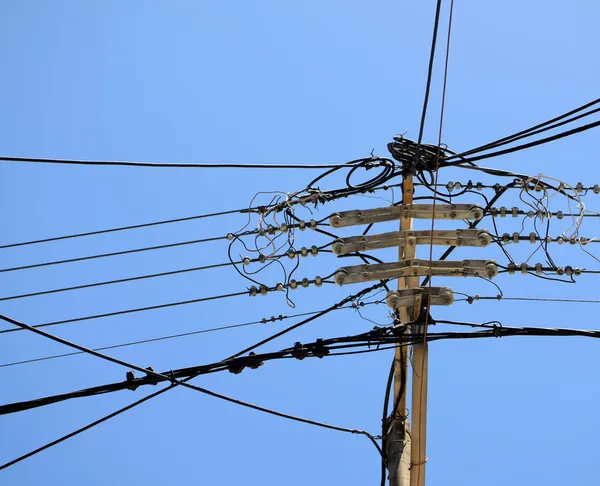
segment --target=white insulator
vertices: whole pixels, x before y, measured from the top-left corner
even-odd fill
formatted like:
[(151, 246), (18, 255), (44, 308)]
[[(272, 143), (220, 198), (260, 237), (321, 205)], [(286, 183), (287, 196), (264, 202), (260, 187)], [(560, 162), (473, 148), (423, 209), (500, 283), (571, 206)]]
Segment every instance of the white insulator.
[(531, 211), (531, 210), (527, 212), (527, 217), (532, 218), (537, 214), (533, 212), (534, 211)]
[(227, 239), (229, 240), (233, 240), (234, 238), (234, 237), (233, 233), (228, 233), (227, 235)]
[(310, 229), (311, 227), (313, 229), (317, 227), (317, 222), (315, 221), (317, 220), (311, 219), (309, 223)]
[(320, 276), (316, 276), (315, 279), (315, 286), (320, 287), (322, 286), (323, 282), (322, 283), (322, 278)]
[(528, 267), (527, 263), (522, 263), (521, 266), (521, 272), (524, 276), (525, 275), (528, 273)]
[(546, 243), (551, 243), (553, 241), (551, 236), (547, 236), (545, 239)]
[(290, 249), (287, 253), (287, 254), (290, 259), (294, 259), (296, 256), (297, 255), (295, 251), (291, 250)]
[(267, 229), (268, 234), (270, 235), (274, 235), (276, 230), (275, 226), (269, 225)]
[(597, 183), (596, 185), (594, 185), (593, 189), (593, 193), (595, 194), (599, 194), (600, 192), (600, 187)]
[(496, 217), (498, 214), (498, 208), (494, 207), (492, 207), (491, 210), (491, 215), (492, 217)]
[(278, 284), (277, 282), (276, 289), (279, 291), (283, 291), (284, 289), (284, 284), (280, 282)]
[(288, 225), (284, 223), (285, 224), (281, 224), (279, 229), (280, 229), (281, 232), (284, 233), (288, 231)]
[(562, 220), (564, 216), (563, 212), (561, 211), (557, 211), (556, 216), (559, 220)]
[(542, 268), (543, 268), (541, 263), (537, 263), (535, 266), (535, 271), (537, 275), (541, 275), (542, 273)]
[(562, 276), (565, 272), (563, 268), (561, 267), (557, 267), (556, 271), (557, 275)]
[(446, 187), (450, 192), (453, 191), (454, 187), (455, 187), (453, 181), (452, 183), (451, 181), (447, 183)]
[(251, 286), (249, 290), (250, 296), (256, 296), (258, 294), (258, 290), (255, 286)]
[(569, 240), (569, 242), (572, 246), (573, 245), (577, 244), (577, 239), (575, 237), (571, 237)]
[(303, 278), (302, 283), (302, 287), (309, 287), (310, 283), (309, 279), (307, 278)]
[(289, 281), (289, 288), (293, 290), (296, 289), (297, 289), (298, 285), (297, 281), (293, 279)]
[(301, 254), (303, 257), (307, 257), (309, 252), (307, 248), (306, 247), (302, 247), (301, 250)]
[(461, 182), (456, 181), (454, 186), (457, 191), (461, 189), (462, 189), (463, 186), (462, 186)]
[(506, 217), (506, 211), (507, 211), (506, 207), (501, 207), (500, 210), (500, 216), (502, 217)]
[(306, 228), (306, 222), (304, 220), (300, 220), (298, 223), (298, 226), (301, 231), (304, 231)]
[(520, 240), (520, 236), (518, 232), (514, 232), (512, 237), (513, 243), (518, 244)]
[(587, 245), (589, 241), (587, 237), (581, 236), (579, 242), (580, 240), (580, 244), (583, 246)]
[(243, 263), (244, 265), (248, 265), (252, 262), (251, 261), (250, 257), (247, 256), (243, 258)]
[(537, 237), (536, 233), (532, 232), (531, 232), (529, 236), (529, 239), (531, 244), (535, 244), (536, 242), (536, 237)]
[(481, 182), (477, 182), (476, 187), (477, 190), (479, 191), (483, 190), (483, 184)]
[(268, 292), (268, 288), (264, 286), (261, 286), (260, 288), (260, 292), (262, 296), (268, 295), (267, 294)]
[(575, 189), (577, 193), (582, 193), (584, 189), (582, 182), (578, 182)]
[(560, 236), (556, 238), (556, 242), (561, 245), (562, 244), (564, 243), (564, 238)]
[(317, 256), (318, 252), (319, 251), (317, 246), (315, 245), (314, 244), (311, 248), (311, 255), (313, 256)]
[(573, 268), (571, 266), (567, 265), (564, 269), (564, 273), (568, 276), (571, 276), (573, 273)]
[(576, 267), (573, 271), (574, 275), (576, 276), (580, 276), (582, 274), (582, 270)]
[(518, 207), (513, 207), (512, 210), (512, 217), (516, 218), (517, 216), (518, 218), (519, 212), (519, 211)]

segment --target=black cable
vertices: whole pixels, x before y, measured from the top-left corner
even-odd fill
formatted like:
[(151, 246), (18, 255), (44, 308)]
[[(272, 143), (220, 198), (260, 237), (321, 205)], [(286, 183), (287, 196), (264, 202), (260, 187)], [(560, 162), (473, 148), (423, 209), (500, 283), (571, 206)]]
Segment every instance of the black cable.
[[(216, 327), (208, 329), (204, 329), (182, 333), (174, 334), (147, 339), (96, 348), (93, 348), (94, 351), (101, 351), (137, 345), (183, 337), (231, 329), (256, 325), (264, 325), (271, 322), (281, 321), (294, 318), (317, 314), (322, 311), (313, 311), (283, 316), (281, 315), (277, 317), (273, 316), (269, 319), (265, 318), (257, 321), (253, 321), (237, 324)], [(0, 364), (0, 368), (8, 367), (66, 357), (76, 355), (85, 354), (82, 350), (76, 352), (66, 353), (8, 363)], [(334, 310), (352, 309), (352, 306), (344, 306)], [(366, 302), (361, 305), (363, 306), (375, 304), (374, 302)]]
[(218, 237), (214, 237), (196, 240), (187, 241), (155, 246), (121, 251), (88, 256), (68, 259), (46, 262), (9, 268), (0, 269), (0, 273), (30, 269), (62, 264), (71, 263), (90, 260), (107, 257), (117, 256), (155, 250), (202, 243), (220, 240), (227, 239), (227, 236), (220, 236)]
[[(170, 377), (163, 374), (154, 372), (151, 368), (143, 368), (135, 365), (97, 352), (59, 337), (52, 335), (28, 325), (7, 317), (0, 315), (0, 319), (4, 320), (21, 328), (25, 329), (52, 340), (87, 353), (110, 362), (123, 366), (127, 368), (136, 370), (158, 379), (170, 381), (173, 386), (181, 386), (233, 403), (280, 417), (332, 430), (364, 435), (370, 439), (381, 455), (382, 451), (372, 435), (363, 430), (350, 429), (299, 417), (290, 415), (245, 402), (190, 384), (185, 381), (176, 380), (173, 376)], [(1, 470), (5, 466), (0, 466)]]
[(69, 159), (44, 158), (22, 157), (16, 157), (0, 156), (0, 161), (6, 162), (39, 163), (77, 165), (116, 166), (144, 167), (161, 168), (196, 168), (235, 169), (318, 169), (341, 168), (350, 168), (353, 166), (346, 164), (249, 164), (227, 163), (163, 163), (120, 161), (83, 160)]
[[(81, 317), (49, 322), (33, 326), (35, 328), (39, 328), (89, 320), (128, 314), (177, 306), (214, 300), (244, 295), (249, 295), (249, 291), (243, 291), (234, 293), (220, 295), (189, 300), (170, 303), (144, 307), (129, 309), (107, 313)], [(0, 334), (12, 332), (17, 332), (20, 330), (15, 328), (16, 329), (6, 329), (0, 330)]]
[[(519, 139), (539, 133), (542, 133), (537, 129), (539, 129), (577, 113), (591, 107), (596, 104), (600, 103), (600, 97), (575, 109), (551, 119), (516, 133), (464, 152), (446, 158), (448, 160), (463, 157), (513, 142)], [(577, 117), (573, 119), (542, 130), (543, 131), (558, 127), (565, 123), (569, 123), (583, 117), (598, 111), (596, 110), (591, 112)]]
[(103, 234), (115, 232), (148, 227), (187, 221), (232, 214), (254, 212), (258, 210), (258, 207), (253, 207), (226, 211), (173, 219), (120, 227), (81, 233), (48, 238), (21, 242), (9, 244), (0, 245), (0, 249), (16, 247), (35, 244), (62, 240), (81, 237)]
[(437, 0), (436, 10), (434, 24), (431, 46), (428, 69), (425, 94), (421, 118), (416, 153), (416, 157), (418, 160), (423, 136), (430, 90), (432, 78), (436, 46), (437, 36), (441, 6), (441, 0)]
[[(153, 278), (175, 275), (206, 270), (238, 265), (244, 264), (244, 260), (234, 262), (231, 258), (229, 262), (224, 262), (216, 264), (188, 268), (169, 271), (106, 281), (97, 282), (75, 286), (53, 289), (42, 291), (3, 297), (0, 297), (0, 302), (5, 301), (38, 296), (57, 293), (85, 289), (108, 285), (130, 282)], [(270, 258), (272, 263), (277, 259), (289, 255), (286, 253), (281, 255), (276, 255)], [(260, 257), (249, 259), (249, 263), (256, 263), (260, 262)], [(319, 248), (320, 251), (326, 252), (323, 248)], [(298, 250), (297, 254), (301, 254)], [(260, 285), (258, 282), (254, 282)]]
[(472, 163), (477, 161), (499, 156), (523, 150), (547, 143), (563, 138), (600, 126), (600, 120), (592, 123), (567, 131), (531, 142), (515, 146), (510, 148), (476, 156), (466, 158), (460, 162), (456, 163), (452, 163), (448, 162), (445, 166), (450, 166), (462, 164), (464, 162), (468, 162)]
[(63, 442), (100, 424), (129, 410), (173, 388), (176, 385), (171, 385), (154, 393), (153, 393), (101, 418), (86, 425), (74, 431), (48, 443), (34, 450), (20, 456), (4, 464), (0, 465), (0, 471), (20, 462)]
[[(0, 302), (5, 301), (51, 294), (70, 291), (92, 288), (102, 286), (122, 283), (136, 281), (158, 277), (168, 276), (211, 269), (220, 268), (233, 265), (229, 262), (222, 263), (176, 270), (119, 279), (92, 283), (75, 286), (22, 294), (4, 297), (0, 297)], [(242, 262), (234, 262), (237, 263), (244, 263)]]

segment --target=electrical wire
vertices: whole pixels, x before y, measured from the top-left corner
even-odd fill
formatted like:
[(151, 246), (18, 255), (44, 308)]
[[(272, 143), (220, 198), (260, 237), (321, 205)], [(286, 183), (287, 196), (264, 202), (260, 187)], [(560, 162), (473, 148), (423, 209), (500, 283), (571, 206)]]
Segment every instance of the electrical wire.
[(205, 214), (166, 220), (157, 221), (127, 226), (116, 227), (107, 229), (93, 231), (40, 239), (0, 245), (0, 249), (16, 247), (36, 244), (63, 240), (103, 234), (162, 225), (202, 219), (226, 215), (258, 211), (259, 207), (252, 207)]
[(78, 165), (113, 166), (146, 167), (149, 168), (196, 168), (229, 169), (328, 169), (332, 168), (339, 169), (353, 167), (346, 164), (319, 164), (297, 163), (283, 164), (279, 163), (269, 164), (263, 164), (219, 163), (164, 163), (121, 161), (86, 160), (48, 158), (18, 157), (0, 156), (0, 162), (27, 163), (40, 163), (55, 164)]
[[(287, 414), (252, 404), (223, 395), (191, 384), (186, 381), (181, 381), (171, 377), (155, 372), (150, 368), (143, 368), (135, 365), (97, 352), (77, 344), (50, 334), (15, 320), (6, 316), (0, 315), (0, 319), (4, 320), (21, 328), (25, 329), (52, 340), (87, 353), (104, 360), (132, 369), (142, 372), (149, 376), (166, 380), (171, 382), (171, 388), (175, 386), (183, 386), (210, 396), (217, 398), (249, 408), (280, 417), (320, 427), (338, 431), (364, 435), (374, 444), (380, 454), (383, 453), (372, 435), (365, 431), (336, 426)], [(0, 470), (4, 469), (7, 465), (2, 465)]]
[[(317, 314), (322, 311), (315, 311), (300, 313), (285, 316), (281, 315), (277, 317), (273, 316), (269, 319), (265, 318), (255, 321), (216, 327), (182, 333), (174, 334), (148, 339), (134, 341), (96, 348), (93, 348), (94, 351), (101, 351), (161, 341), (177, 338), (237, 328), (258, 325), (264, 325), (270, 322), (281, 321), (294, 318)], [(66, 353), (19, 361), (0, 364), (0, 368), (15, 366), (24, 364), (44, 361), (72, 356), (76, 355), (85, 354), (82, 350), (76, 352)], [(363, 302), (360, 307), (377, 304), (377, 302)], [(334, 310), (352, 309), (354, 306), (343, 306)]]
[[(504, 145), (534, 134), (541, 133), (538, 129), (545, 127), (593, 106), (600, 103), (600, 97), (592, 101), (563, 114), (534, 126), (516, 133), (475, 148), (447, 158), (447, 160), (464, 157), (476, 153)], [(547, 128), (541, 131), (548, 130), (577, 119), (597, 111), (596, 109), (593, 112), (579, 116), (573, 119), (551, 127)]]
[[(190, 304), (203, 302), (245, 295), (249, 295), (248, 291), (239, 292), (226, 294), (176, 302), (169, 303), (137, 308), (128, 309), (107, 313), (80, 317), (56, 321), (49, 322), (32, 326), (35, 328), (40, 328), (64, 324), (78, 322), (128, 314), (173, 307)], [(17, 332), (21, 329), (15, 328), (0, 330), (0, 334), (13, 332)]]

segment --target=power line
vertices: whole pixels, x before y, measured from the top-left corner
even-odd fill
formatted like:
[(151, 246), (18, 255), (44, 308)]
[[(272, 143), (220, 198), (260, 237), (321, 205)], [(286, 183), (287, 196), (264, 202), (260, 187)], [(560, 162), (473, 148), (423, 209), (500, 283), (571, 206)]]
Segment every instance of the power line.
[(523, 150), (547, 143), (563, 138), (600, 126), (600, 120), (592, 123), (585, 125), (541, 139), (506, 149), (472, 157), (463, 158), (458, 164), (460, 165), (464, 162), (473, 162), (503, 155)]
[[(79, 262), (108, 257), (119, 256), (136, 253), (177, 247), (223, 240), (230, 240), (244, 236), (248, 236), (260, 234), (261, 230), (257, 229), (253, 230), (248, 230), (238, 234), (230, 233), (226, 235), (206, 238), (202, 239), (185, 241), (153, 246), (92, 255), (86, 256), (27, 265), (2, 269), (0, 269), (0, 273), (25, 270), (49, 266)], [(287, 225), (287, 230), (299, 228), (303, 226), (318, 231), (316, 227), (314, 228), (301, 219), (301, 223)], [(317, 225), (325, 225), (322, 223), (317, 223)]]
[(109, 257), (118, 256), (136, 253), (156, 250), (209, 242), (227, 239), (227, 236), (221, 236), (217, 237), (211, 237), (202, 239), (179, 242), (142, 248), (133, 249), (87, 256), (68, 259), (45, 262), (15, 267), (0, 269), (0, 273), (24, 270), (49, 266), (71, 263)]
[[(580, 106), (568, 112), (534, 126), (513, 134), (464, 152), (447, 157), (447, 160), (451, 160), (457, 158), (461, 158), (476, 153), (500, 146), (534, 134), (540, 133), (539, 129), (561, 120), (600, 103), (600, 98), (599, 98)], [(584, 116), (594, 113), (596, 110), (585, 114), (563, 123), (562, 124), (547, 128), (545, 130), (555, 128), (565, 123), (569, 123)]]
[(219, 163), (164, 163), (121, 161), (86, 160), (48, 158), (18, 157), (0, 156), (0, 161), (6, 162), (23, 163), (40, 163), (55, 164), (78, 165), (142, 167), (153, 168), (194, 168), (217, 169), (320, 169), (343, 168), (351, 169), (354, 165), (346, 164), (319, 164), (297, 163), (284, 164), (280, 163), (268, 164), (263, 164)]
[[(183, 386), (210, 396), (224, 400), (229, 402), (276, 416), (312, 425), (333, 430), (366, 436), (374, 444), (381, 456), (382, 451), (372, 435), (365, 431), (341, 427), (287, 414), (252, 404), (223, 395), (188, 383), (187, 380), (183, 381), (176, 380), (173, 376), (170, 377), (163, 374), (154, 372), (151, 368), (143, 368), (135, 365), (97, 352), (40, 330), (28, 325), (7, 317), (0, 315), (0, 319), (4, 320), (19, 327), (43, 336), (52, 340), (87, 353), (110, 362), (132, 369), (137, 370), (158, 379), (170, 381), (172, 386), (167, 389), (177, 386)], [(0, 466), (0, 471), (8, 466), (6, 465)], [(133, 404), (125, 408), (128, 409), (135, 405)], [(192, 375), (190, 379), (195, 376), (197, 375)], [(14, 464), (15, 460), (10, 462)], [(35, 451), (43, 450), (42, 448)], [(111, 416), (115, 416), (114, 412)], [(96, 421), (95, 424), (100, 422)]]
[[(50, 322), (32, 326), (35, 328), (40, 328), (57, 325), (90, 320), (103, 318), (147, 311), (190, 304), (203, 302), (244, 295), (249, 295), (248, 291), (239, 292), (226, 294), (176, 302), (123, 310), (107, 313), (62, 320)], [(12, 329), (6, 329), (0, 330), (0, 334), (19, 331), (19, 329), (16, 328)]]
[(428, 70), (424, 100), (420, 124), (420, 126), (416, 152), (417, 152), (416, 158), (419, 159), (419, 152), (422, 141), (429, 97), (432, 78), (438, 29), (441, 6), (441, 0), (438, 0), (437, 3), (434, 24), (432, 40), (429, 61)]
[[(375, 350), (387, 349), (386, 345), (403, 346), (423, 340), (425, 334), (398, 334), (393, 326), (377, 329), (358, 335), (319, 340), (303, 345), (299, 342), (293, 347), (274, 352), (249, 355), (198, 366), (178, 369), (158, 374), (152, 370), (127, 364), (128, 367), (142, 372), (145, 376), (137, 378), (132, 375), (125, 380), (67, 393), (21, 402), (0, 405), (0, 415), (15, 413), (72, 399), (92, 396), (126, 390), (134, 390), (142, 386), (153, 385), (166, 381), (179, 385), (182, 378), (193, 377), (227, 370), (234, 373), (240, 373), (245, 367), (257, 368), (267, 361), (294, 358), (301, 360), (308, 357), (321, 358), (328, 356), (341, 356), (347, 353), (331, 353), (331, 351), (358, 347)], [(440, 324), (446, 323), (456, 325), (485, 328), (481, 331), (471, 332), (449, 332), (427, 333), (427, 342), (443, 340), (494, 338), (517, 336), (556, 337), (577, 337), (600, 338), (600, 330), (588, 330), (561, 328), (507, 327), (496, 321), (485, 323), (479, 323), (439, 320)], [(76, 348), (115, 363), (124, 366), (122, 361), (71, 343)], [(19, 322), (3, 316), (0, 318), (12, 322)], [(53, 340), (60, 342), (65, 341), (52, 335)], [(26, 329), (35, 329), (29, 325)]]
[(2, 245), (0, 245), (0, 249), (16, 247), (56, 241), (102, 234), (142, 228), (167, 224), (176, 223), (207, 218), (225, 215), (241, 213), (247, 213), (257, 211), (260, 207), (253, 207), (249, 208), (238, 209), (192, 216), (179, 218), (132, 225), (74, 234), (27, 241)]
[[(199, 330), (189, 332), (167, 335), (155, 338), (134, 341), (113, 345), (96, 348), (93, 348), (94, 351), (101, 351), (161, 341), (177, 338), (225, 330), (256, 325), (264, 325), (270, 322), (281, 321), (294, 318), (317, 314), (323, 311), (319, 310), (283, 316), (285, 315), (273, 316), (270, 319), (264, 318), (260, 320)], [(30, 363), (38, 362), (71, 356), (85, 354), (82, 350), (76, 352), (66, 353), (38, 358), (7, 363), (0, 364), (0, 368), (15, 366)], [(380, 303), (379, 302), (362, 302), (358, 305), (361, 307)], [(334, 309), (339, 310), (355, 308), (352, 304)]]

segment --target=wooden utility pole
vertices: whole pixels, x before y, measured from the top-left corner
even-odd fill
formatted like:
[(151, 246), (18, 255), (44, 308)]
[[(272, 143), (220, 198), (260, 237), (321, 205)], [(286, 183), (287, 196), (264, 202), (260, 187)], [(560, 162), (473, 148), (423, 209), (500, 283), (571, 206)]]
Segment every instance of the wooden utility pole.
[[(387, 439), (388, 465), (390, 486), (409, 486), (413, 484), (411, 480), (414, 473), (411, 468), (411, 460), (413, 447), (411, 443), (411, 433), (406, 409), (408, 382), (408, 347), (397, 347), (395, 351), (394, 372), (394, 404), (398, 403), (397, 411), (392, 418), (392, 424)], [(412, 322), (418, 318), (420, 307), (420, 299), (416, 298), (414, 307), (401, 306), (399, 310), (400, 319), (402, 324)], [(403, 205), (412, 204), (414, 191), (413, 177), (408, 176), (404, 178), (403, 195)], [(407, 245), (399, 248), (399, 260), (411, 259), (416, 257), (416, 245)], [(406, 277), (398, 279), (398, 289), (419, 287), (419, 277)], [(400, 222), (400, 230), (413, 230), (413, 217), (403, 217)]]

